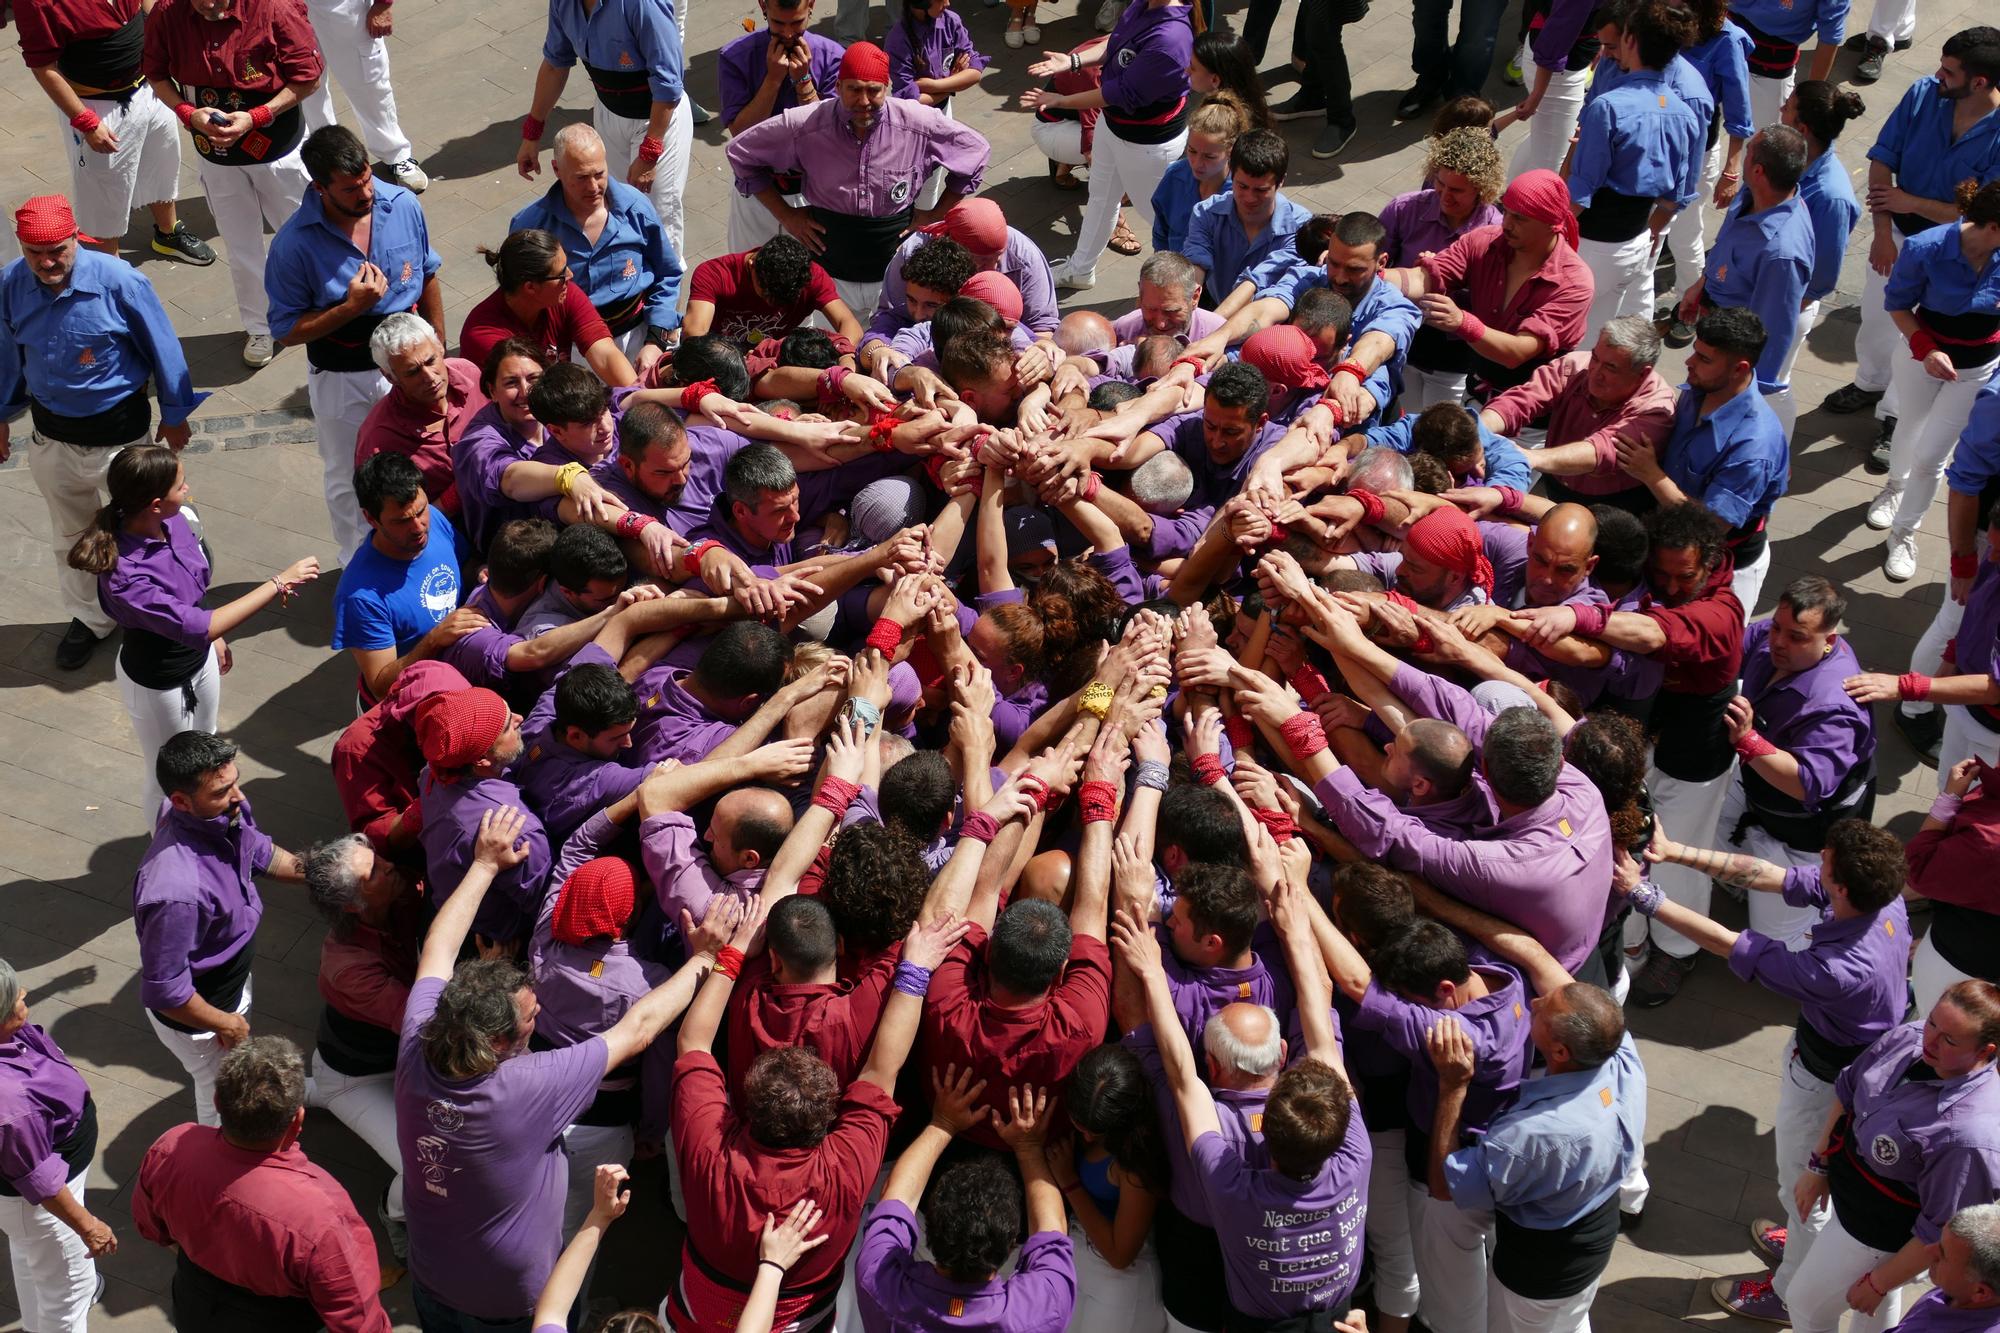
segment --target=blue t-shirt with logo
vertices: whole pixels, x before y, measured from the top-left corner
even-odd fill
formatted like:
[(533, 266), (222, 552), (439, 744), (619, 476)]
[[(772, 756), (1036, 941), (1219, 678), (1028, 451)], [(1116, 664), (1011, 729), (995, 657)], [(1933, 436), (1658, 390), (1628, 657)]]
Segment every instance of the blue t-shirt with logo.
[(461, 602), (461, 581), (453, 527), (441, 511), (432, 506), (426, 546), (416, 558), (405, 563), (383, 555), (370, 541), (364, 544), (343, 571), (335, 595), (333, 649), (393, 649), (404, 654)]

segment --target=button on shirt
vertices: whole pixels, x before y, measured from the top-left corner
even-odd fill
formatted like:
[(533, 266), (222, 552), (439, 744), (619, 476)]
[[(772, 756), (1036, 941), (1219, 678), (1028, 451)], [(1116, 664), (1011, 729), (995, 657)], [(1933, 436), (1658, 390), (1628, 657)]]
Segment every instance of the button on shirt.
[(1789, 449), (1780, 423), (1754, 382), (1706, 416), (1702, 416), (1705, 395), (1683, 384), (1670, 438), (1657, 458), (1663, 470), (1689, 498), (1700, 500), (1732, 529), (1743, 529), (1768, 516), (1788, 483)]
[(552, 185), (541, 199), (518, 212), (510, 222), (510, 231), (534, 228), (551, 232), (561, 242), (573, 275), (573, 283), (601, 310), (643, 294), (646, 324), (669, 331), (680, 326), (678, 304), (684, 266), (646, 194), (616, 179), (608, 181), (605, 222), (596, 242), (591, 242), (564, 201), (561, 184)]
[(552, 67), (568, 70), (580, 59), (588, 67), (609, 71), (644, 72), (653, 102), (677, 104), (682, 100), (684, 63), (682, 45), (673, 7), (669, 0), (599, 0), (588, 6), (581, 0), (550, 0), (542, 58)]
[(1312, 216), (1311, 210), (1280, 193), (1276, 194), (1273, 214), (1256, 237), (1250, 237), (1235, 205), (1233, 192), (1226, 191), (1194, 205), (1182, 251), (1189, 260), (1205, 270), (1204, 288), (1219, 299), (1227, 295), (1275, 250), (1287, 243)]
[(1009, 1277), (981, 1282), (954, 1281), (917, 1256), (918, 1230), (914, 1213), (901, 1201), (889, 1200), (877, 1205), (859, 1242), (855, 1275), (863, 1327), (867, 1333), (888, 1333), (941, 1327), (998, 1333), (1058, 1333), (1069, 1324), (1078, 1292), (1071, 1237), (1065, 1232), (1036, 1232), (1027, 1238)]
[[(719, 121), (726, 127), (733, 124), (759, 93), (767, 73), (771, 35), (768, 29), (760, 29), (730, 41), (717, 55), (717, 73), (720, 95)], [(809, 78), (821, 99), (833, 99), (844, 48), (832, 39), (809, 31), (801, 36), (809, 56)], [(796, 87), (789, 78), (780, 81), (773, 103), (773, 116), (798, 105)]]
[(1884, 288), (1884, 308), (1889, 311), (1909, 311), (1920, 307), (1944, 315), (1975, 313), (1992, 314), (2000, 310), (2000, 250), (1996, 250), (1977, 271), (1965, 258), (1959, 224), (1936, 226), (1906, 240)]
[(1421, 255), (1441, 251), (1462, 236), (1477, 228), (1500, 225), (1504, 216), (1494, 204), (1477, 203), (1463, 222), (1454, 226), (1442, 215), (1436, 189), (1424, 189), (1395, 196), (1380, 212), (1379, 218), (1388, 235), (1383, 247), (1391, 266), (1405, 267), (1418, 265)]
[(149, 632), (191, 649), (207, 646), (212, 613), (200, 606), (209, 586), (210, 568), (197, 538), (183, 516), (175, 514), (163, 522), (163, 537), (157, 539), (121, 530), (116, 537), (118, 554), (115, 566), (98, 577), (98, 597), (103, 610), (122, 628)]
[(1872, 768), (1876, 748), (1871, 709), (1853, 701), (1842, 687), (1842, 681), (1864, 670), (1847, 640), (1835, 637), (1827, 654), (1805, 670), (1779, 678), (1768, 648), (1773, 621), (1767, 618), (1745, 627), (1742, 692), (1754, 707), (1754, 724), (1761, 735), (1796, 759), (1807, 811), (1819, 811), (1840, 792), (1849, 778)]
[(1989, 112), (1961, 136), (1954, 138), (1953, 117), (1957, 102), (1942, 96), (1939, 81), (1932, 75), (1915, 80), (1884, 123), (1866, 159), (1891, 167), (1900, 189), (1924, 199), (1953, 200), (1957, 184), (1969, 178), (1986, 184), (2000, 175), (2000, 111)]
[(887, 99), (865, 139), (856, 139), (851, 116), (836, 97), (826, 97), (811, 106), (789, 110), (745, 131), (731, 141), (726, 151), (739, 195), (752, 196), (774, 185), (774, 176), (807, 171), (800, 188), (804, 204), (851, 217), (889, 218), (909, 210), (914, 205), (914, 187), (938, 168), (944, 169), (944, 192), (970, 196), (979, 191), (991, 150), (984, 136), (935, 110), (904, 99)]
[(38, 1207), (65, 1188), (73, 1173), (57, 1150), (80, 1126), (91, 1093), (83, 1078), (41, 1026), (28, 1022), (0, 1042), (0, 1175), (12, 1193)]
[(125, 261), (79, 245), (68, 283), (53, 289), (36, 278), (24, 259), (16, 259), (0, 271), (0, 418), (12, 418), (33, 400), (49, 411), (68, 417), (87, 417), (104, 411), (154, 383), (163, 424), (180, 426), (209, 395), (195, 392), (179, 340), (150, 281)]
[(1826, 47), (1839, 46), (1845, 38), (1845, 26), (1850, 7), (1849, 0), (1823, 0), (1801, 5), (1795, 0), (1732, 0), (1731, 13), (1740, 16), (1772, 39), (1800, 46), (1817, 32), (1819, 46)]
[(442, 261), (429, 242), (426, 220), (414, 193), (379, 178), (373, 181), (374, 200), (368, 253), (364, 255), (327, 217), (319, 192), (309, 188), (298, 209), (271, 240), (265, 273), (265, 286), (272, 337), (283, 340), (303, 316), (340, 305), (346, 299), (349, 283), (364, 261), (374, 263), (387, 278), (387, 290), (366, 313), (379, 316), (415, 309), (426, 281), (438, 272)]
[(1617, 439), (1622, 436), (1659, 447), (1672, 431), (1677, 391), (1650, 368), (1630, 397), (1601, 410), (1589, 399), (1590, 350), (1576, 350), (1537, 368), (1526, 382), (1508, 389), (1487, 403), (1485, 409), (1501, 417), (1500, 432), (1509, 437), (1538, 422), (1544, 425), (1549, 447), (1586, 440), (1592, 445), (1598, 459), (1596, 472), (1560, 478), (1563, 485), (1580, 494), (1594, 496), (1632, 489), (1640, 485), (1617, 466)]
[(1647, 1080), (1637, 1049), (1628, 1033), (1604, 1065), (1530, 1079), (1520, 1084), (1515, 1103), (1488, 1123), (1484, 1137), (1445, 1156), (1444, 1173), (1454, 1204), (1463, 1209), (1499, 1211), (1521, 1226), (1550, 1231), (1573, 1225), (1606, 1203), (1643, 1152)]
[(1804, 201), (1796, 194), (1767, 209), (1752, 212), (1748, 189), (1738, 193), (1707, 256), (1704, 277), (1704, 297), (1718, 308), (1747, 308), (1759, 317), (1768, 336), (1756, 368), (1758, 386), (1766, 395), (1784, 387), (1785, 364), (1796, 336), (1800, 311), (1817, 256), (1814, 226)]
[(1802, 1018), (1829, 1042), (1845, 1047), (1871, 1043), (1898, 1024), (1908, 1004), (1905, 977), (1911, 941), (1906, 908), (1899, 897), (1877, 911), (1835, 920), (1819, 864), (1787, 868), (1781, 893), (1788, 906), (1819, 909), (1823, 918), (1812, 927), (1806, 945), (1794, 952), (1784, 940), (1767, 937), (1753, 930), (1740, 933), (1728, 959), (1731, 970), (1743, 980), (1757, 982), (1776, 993), (1800, 1001)]
[(1816, 302), (1834, 291), (1850, 239), (1863, 213), (1846, 168), (1835, 153), (1829, 150), (1809, 164), (1798, 185), (1798, 195), (1804, 200), (1814, 237), (1813, 266), (1806, 285), (1805, 298)]
[(181, 1006), (195, 995), (194, 977), (235, 957), (254, 937), (263, 908), (253, 877), (269, 869), (275, 849), (272, 839), (256, 827), (249, 801), (242, 802), (233, 821), (228, 814), (205, 820), (177, 808), (168, 808), (135, 874), (132, 912), (141, 950), (140, 1002), (150, 1010), (163, 1011)]
[(1587, 208), (1600, 188), (1633, 197), (1673, 201), (1684, 207), (1697, 198), (1704, 159), (1707, 122), (1671, 89), (1661, 71), (1632, 71), (1616, 88), (1588, 103), (1580, 116), (1568, 184), (1572, 201)]

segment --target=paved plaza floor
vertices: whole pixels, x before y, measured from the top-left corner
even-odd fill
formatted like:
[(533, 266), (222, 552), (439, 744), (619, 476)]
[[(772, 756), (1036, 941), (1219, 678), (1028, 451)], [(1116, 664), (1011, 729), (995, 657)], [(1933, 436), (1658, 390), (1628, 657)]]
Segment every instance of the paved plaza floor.
[[(56, 671), (52, 653), (62, 632), (45, 508), (20, 461), (0, 468), (0, 951), (30, 987), (33, 1012), (90, 1080), (101, 1111), (102, 1141), (88, 1202), (121, 1237), (92, 1328), (141, 1333), (164, 1329), (172, 1256), (137, 1236), (128, 1209), (130, 1185), (147, 1145), (193, 1110), (183, 1073), (150, 1031), (139, 1002), (129, 882), (147, 835), (136, 749), (105, 650), (77, 674)], [(1682, 1321), (1733, 1322), (1708, 1300), (1707, 1278), (1752, 1271), (1745, 1223), (1777, 1209), (1771, 1125), (1792, 1006), (1735, 981), (1720, 960), (1704, 958), (1675, 1004), (1633, 1016), (1651, 1081), (1647, 1154), (1655, 1192), (1642, 1229), (1619, 1240), (1596, 1305), (1597, 1328), (1647, 1333)], [(156, 284), (185, 342), (198, 387), (209, 392), (189, 461), (197, 508), (216, 556), (216, 596), (225, 600), (308, 552), (335, 563), (304, 392), (305, 356), (293, 349), (258, 373), (240, 365), (241, 333), (224, 264), (200, 271), (130, 252)], [(508, 217), (538, 189), (517, 178), (512, 161), (540, 47), (545, 11), (536, 3), (398, 0), (391, 50), (403, 124), (434, 183), (422, 202), (439, 252), (450, 329), (492, 285), (473, 248), (502, 241)], [(1851, 639), (1865, 665), (1900, 672), (1943, 593), (1943, 504), (1926, 523), (1918, 580), (1893, 586), (1880, 575), (1881, 543), (1861, 522), (1875, 483), (1859, 469), (1873, 422), (1818, 413), (1819, 398), (1849, 378), (1866, 227), (1827, 317), (1809, 340), (1794, 383), (1802, 406), (1789, 493), (1773, 517), (1775, 561), (1760, 613), (1792, 576), (1821, 572), (1848, 589)], [(245, 786), (261, 824), (289, 849), (345, 831), (325, 760), (352, 707), (352, 667), (329, 649), (332, 575), (284, 610), (261, 613), (232, 638), (236, 666), (224, 682), (223, 729), (242, 743)], [(1393, 104), (1408, 78), (1408, 0), (1379, 0), (1348, 37), (1362, 131), (1334, 164), (1309, 157), (1318, 122), (1285, 126), (1295, 156), (1287, 192), (1316, 209), (1372, 208), (1417, 184), (1422, 122), (1393, 123)], [(1008, 52), (1000, 39), (1006, 11), (963, 0), (962, 13), (995, 65), (981, 89), (960, 96), (957, 114), (993, 141), (987, 192), (1054, 258), (1067, 253), (1084, 197), (1052, 191), (1017, 99), (1033, 52)], [(310, 1044), (319, 1005), (314, 979), (322, 930), (297, 887), (270, 884), (258, 947), (252, 1027)], [(0, 205), (69, 186), (55, 114), (17, 60), (0, 61)], [(640, 1199), (613, 1234), (596, 1293), (653, 1305), (676, 1266), (680, 1240), (653, 1163), (639, 1168)], [(1925, 5), (1916, 47), (1893, 58), (1841, 148), (1858, 181), (1865, 148), (1909, 80), (1930, 72), (1944, 36), (1980, 19), (1964, 0)], [(698, 259), (722, 252), (729, 186), (719, 123), (699, 128), (687, 197), (689, 253)], [(302, 1143), (343, 1181), (369, 1219), (389, 1173), (366, 1146), (323, 1112), (310, 1113)], [(715, 108), (715, 52), (757, 14), (750, 0), (704, 1), (689, 15), (690, 92)], [(1882, 711), (1880, 818), (1907, 837), (1935, 782), (1892, 731)], [(1067, 302), (1115, 313), (1129, 307), (1140, 260), (1106, 256), (1098, 287)], [(1086, 40), (1097, 0), (1043, 6), (1044, 47), (1062, 50)], [(190, 164), (182, 173), (183, 216), (205, 238), (215, 232)], [(556, 123), (588, 116), (588, 82), (573, 76)], [(407, 1279), (386, 1295), (398, 1328), (413, 1328)], [(17, 1329), (10, 1280), (0, 1274), (0, 1328)], [(1294, 7), (1288, 6), (1271, 49), (1285, 51)], [(1519, 96), (1497, 78), (1488, 91), (1503, 106)]]

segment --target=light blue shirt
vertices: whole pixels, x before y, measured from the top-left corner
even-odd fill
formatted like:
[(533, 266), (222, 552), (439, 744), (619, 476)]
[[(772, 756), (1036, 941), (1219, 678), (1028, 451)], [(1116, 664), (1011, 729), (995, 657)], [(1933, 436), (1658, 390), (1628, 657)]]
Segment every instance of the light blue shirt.
[(1976, 273), (1964, 257), (1959, 224), (1944, 224), (1907, 239), (1885, 284), (1884, 307), (1885, 311), (1912, 310), (1919, 306), (1944, 315), (2000, 312), (2000, 251), (1996, 251)]
[[(1411, 340), (1423, 321), (1418, 307), (1391, 284), (1378, 276), (1360, 301), (1354, 303), (1349, 343), (1357, 341), (1366, 333), (1378, 332), (1393, 339), (1396, 351), (1381, 369), (1388, 371), (1391, 399), (1401, 392), (1401, 377)], [(1318, 264), (1279, 270), (1270, 286), (1257, 291), (1258, 299), (1275, 296), (1284, 300), (1288, 307), (1296, 308), (1299, 297), (1310, 288), (1330, 286), (1324, 266)]]
[(1753, 44), (1746, 32), (1726, 21), (1720, 34), (1681, 52), (1681, 57), (1701, 75), (1712, 97), (1721, 106), (1723, 130), (1728, 136), (1746, 140), (1755, 133), (1749, 96), (1748, 56)]
[[(1150, 199), (1153, 214), (1152, 245), (1155, 251), (1168, 250), (1182, 252), (1187, 239), (1192, 212), (1201, 201), (1199, 184), (1188, 161), (1184, 157), (1171, 165), (1161, 178)], [(1225, 170), (1223, 185), (1217, 197), (1227, 197), (1231, 182)]]
[(1275, 197), (1273, 212), (1261, 233), (1253, 240), (1247, 233), (1229, 190), (1195, 204), (1183, 243), (1176, 247), (1192, 262), (1206, 270), (1205, 288), (1220, 301), (1275, 251), (1290, 243), (1297, 230), (1313, 218), (1312, 211), (1279, 192)]
[(1938, 79), (1928, 76), (1915, 80), (1884, 123), (1866, 157), (1894, 169), (1898, 186), (1908, 193), (1932, 200), (1951, 201), (1961, 180), (1975, 179), (1983, 185), (2000, 175), (2000, 111), (1989, 112), (1961, 137), (1953, 138), (1954, 101), (1941, 96)]
[(387, 278), (388, 289), (367, 314), (384, 315), (412, 310), (417, 304), (426, 280), (441, 268), (441, 258), (429, 244), (426, 220), (413, 192), (378, 178), (373, 182), (374, 198), (369, 248), (366, 256), (327, 219), (319, 192), (309, 188), (296, 212), (272, 238), (264, 278), (269, 320), (272, 336), (282, 341), (302, 316), (339, 305), (346, 298), (349, 282), (365, 260), (374, 263)]
[(666, 330), (676, 329), (680, 322), (678, 302), (684, 268), (647, 195), (620, 180), (608, 180), (607, 219), (596, 245), (591, 244), (564, 201), (560, 183), (551, 186), (542, 198), (518, 212), (510, 222), (510, 232), (531, 228), (549, 231), (562, 243), (577, 284), (600, 309), (626, 300), (639, 291), (645, 293), (646, 324)]
[(1704, 295), (1719, 308), (1748, 308), (1762, 320), (1768, 338), (1756, 369), (1758, 386), (1768, 394), (1784, 386), (1784, 366), (1798, 329), (1799, 314), (1816, 257), (1814, 227), (1804, 202), (1797, 194), (1760, 212), (1750, 212), (1750, 191), (1746, 188), (1737, 194), (1709, 251), (1704, 272)]
[(1967, 423), (1954, 448), (1946, 478), (1949, 489), (1958, 494), (1978, 495), (2000, 475), (2000, 379), (1990, 380), (1975, 398)]
[(208, 395), (195, 392), (181, 344), (150, 281), (129, 263), (78, 244), (69, 282), (57, 290), (39, 281), (24, 259), (15, 259), (0, 270), (0, 419), (12, 418), (33, 399), (48, 410), (71, 418), (103, 413), (154, 381), (164, 425), (179, 426)]
[(1809, 165), (1798, 186), (1799, 196), (1803, 199), (1812, 224), (1814, 239), (1814, 262), (1805, 293), (1809, 300), (1820, 300), (1832, 292), (1837, 285), (1847, 246), (1862, 214), (1848, 171), (1831, 149)]
[(1707, 123), (1670, 85), (1661, 71), (1633, 71), (1619, 86), (1588, 104), (1581, 113), (1569, 179), (1570, 196), (1576, 204), (1587, 207), (1598, 189), (1605, 188), (1627, 196), (1675, 201), (1685, 208), (1699, 193)]
[(1812, 4), (1800, 5), (1794, 0), (1732, 0), (1730, 7), (1732, 17), (1740, 17), (1766, 36), (1778, 41), (1801, 45), (1816, 32), (1820, 46), (1837, 46), (1843, 42), (1851, 0), (1819, 0)]
[[(547, 31), (542, 56), (551, 66), (567, 70), (581, 59), (585, 65), (601, 69), (645, 74), (653, 101), (679, 104), (683, 95), (684, 56), (674, 10), (669, 0), (600, 0), (587, 14), (581, 0), (549, 0)], [(831, 87), (822, 90), (822, 95), (831, 95)]]
[(1519, 1084), (1515, 1103), (1492, 1119), (1482, 1139), (1445, 1157), (1444, 1174), (1455, 1205), (1468, 1210), (1497, 1210), (1524, 1227), (1549, 1231), (1571, 1225), (1603, 1206), (1638, 1159), (1643, 1147), (1647, 1090), (1645, 1071), (1629, 1033), (1611, 1058), (1599, 1067), (1530, 1079)]
[[(1474, 422), (1483, 446), (1486, 466), (1483, 478), (1475, 479), (1472, 484), (1514, 487), (1525, 492), (1533, 487), (1535, 477), (1523, 454), (1513, 442), (1485, 427), (1477, 412), (1467, 409)], [(1406, 412), (1394, 425), (1370, 427), (1363, 432), (1368, 445), (1389, 448), (1406, 455), (1415, 452), (1413, 433), (1418, 414)]]
[(1705, 418), (1699, 416), (1705, 394), (1682, 384), (1672, 432), (1659, 458), (1662, 468), (1684, 494), (1703, 503), (1734, 531), (1766, 517), (1786, 490), (1790, 452), (1780, 423), (1754, 382)]
[[(1715, 111), (1715, 97), (1703, 75), (1684, 54), (1677, 54), (1663, 70), (1668, 87), (1693, 109), (1704, 127), (1704, 136)], [(1614, 56), (1604, 55), (1596, 62), (1585, 102), (1586, 107), (1603, 95), (1627, 83), (1645, 71), (1626, 72)]]

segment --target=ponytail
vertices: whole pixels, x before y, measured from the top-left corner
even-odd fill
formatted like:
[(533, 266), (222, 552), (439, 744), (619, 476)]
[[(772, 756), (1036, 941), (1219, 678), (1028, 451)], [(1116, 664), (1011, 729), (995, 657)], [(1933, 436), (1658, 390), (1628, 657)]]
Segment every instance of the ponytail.
[(116, 503), (108, 503), (97, 511), (90, 526), (80, 535), (68, 553), (67, 562), (71, 568), (96, 576), (108, 573), (116, 564), (118, 553), (116, 537), (121, 523)]

